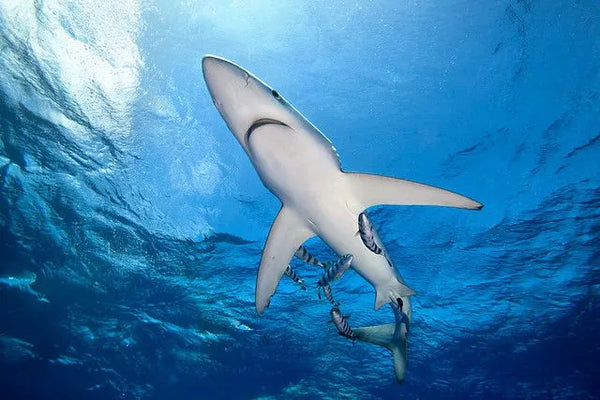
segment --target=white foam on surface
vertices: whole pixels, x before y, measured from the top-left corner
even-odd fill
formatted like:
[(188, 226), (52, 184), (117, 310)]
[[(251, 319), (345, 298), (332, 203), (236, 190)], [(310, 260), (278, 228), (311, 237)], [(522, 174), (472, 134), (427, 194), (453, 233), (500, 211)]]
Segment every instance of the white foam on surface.
[(89, 134), (90, 128), (114, 135), (129, 135), (131, 127), (131, 105), (136, 100), (143, 60), (136, 42), (140, 28), (140, 4), (136, 1), (119, 1), (113, 0), (98, 2), (92, 0), (72, 1), (51, 0), (42, 2), (9, 0), (0, 3), (0, 24), (4, 26), (0, 40), (1, 51), (0, 68), (11, 73), (0, 76), (0, 86), (14, 103), (20, 103), (36, 115), (80, 135)]

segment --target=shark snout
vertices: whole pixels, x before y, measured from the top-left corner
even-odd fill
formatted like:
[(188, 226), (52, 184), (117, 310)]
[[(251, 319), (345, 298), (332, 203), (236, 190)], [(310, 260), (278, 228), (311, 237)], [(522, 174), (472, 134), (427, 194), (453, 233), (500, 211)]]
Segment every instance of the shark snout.
[(203, 56), (202, 63), (202, 68), (205, 81), (213, 100), (221, 102), (225, 100), (233, 100), (231, 97), (248, 85), (251, 76), (242, 68), (227, 60), (211, 55)]
[(248, 138), (255, 129), (268, 124), (287, 125), (282, 121), (289, 116), (289, 111), (284, 105), (284, 99), (274, 90), (247, 71), (234, 63), (217, 56), (207, 55), (202, 58), (202, 69), (205, 82), (214, 104), (231, 131), (244, 149), (248, 152)]
[(256, 118), (252, 105), (256, 101), (253, 99), (255, 90), (255, 78), (242, 68), (232, 62), (216, 56), (207, 55), (202, 58), (202, 67), (204, 79), (209, 92), (214, 104), (228, 126), (245, 149), (244, 139), (244, 135), (248, 128)]
[(202, 59), (202, 66), (205, 76), (217, 73), (235, 75), (245, 77), (249, 75), (244, 69), (230, 61), (217, 56), (211, 55), (205, 55)]

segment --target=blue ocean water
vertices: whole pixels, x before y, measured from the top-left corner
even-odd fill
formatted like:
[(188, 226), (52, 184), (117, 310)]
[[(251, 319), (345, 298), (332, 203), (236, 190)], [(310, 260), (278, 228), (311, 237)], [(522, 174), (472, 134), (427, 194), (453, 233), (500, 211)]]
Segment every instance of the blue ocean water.
[[(7, 399), (313, 399), (600, 399), (600, 163), (600, 3), (593, 1), (506, 0), (475, 2), (465, 0), (360, 2), (190, 1), (2, 0), (0, 8), (0, 397)], [(385, 349), (343, 339), (329, 322), (329, 307), (313, 290), (301, 291), (292, 281), (283, 279), (264, 317), (255, 315), (254, 288), (262, 246), (280, 204), (262, 185), (251, 164), (214, 107), (202, 78), (200, 58), (210, 52), (237, 62), (274, 87), (334, 142), (344, 169), (402, 177), (460, 192), (486, 204), (481, 212), (431, 207), (375, 207), (368, 211), (405, 281), (419, 293), (414, 298), (406, 381), (399, 386), (394, 378), (391, 358)], [(388, 308), (373, 311), (374, 289), (351, 271), (335, 287), (353, 326), (380, 324), (393, 320)], [(322, 260), (335, 257), (319, 239), (311, 239), (306, 246)], [(312, 286), (319, 278), (318, 272), (294, 261), (297, 272)]]

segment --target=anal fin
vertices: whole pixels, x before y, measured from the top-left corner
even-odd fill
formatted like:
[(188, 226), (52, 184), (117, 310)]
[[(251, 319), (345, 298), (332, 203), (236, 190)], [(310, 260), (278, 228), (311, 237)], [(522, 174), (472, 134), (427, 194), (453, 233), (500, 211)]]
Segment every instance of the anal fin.
[(390, 285), (382, 286), (376, 288), (376, 292), (375, 309), (379, 309), (384, 305), (394, 301), (400, 297), (406, 297), (416, 295), (416, 292), (405, 284), (397, 280)]

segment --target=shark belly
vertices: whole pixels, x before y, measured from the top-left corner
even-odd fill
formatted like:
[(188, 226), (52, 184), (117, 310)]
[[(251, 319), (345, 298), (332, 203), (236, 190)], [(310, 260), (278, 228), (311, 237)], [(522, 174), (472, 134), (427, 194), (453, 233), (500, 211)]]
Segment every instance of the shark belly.
[(338, 160), (330, 145), (325, 145), (319, 136), (298, 132), (290, 127), (277, 124), (266, 124), (254, 130), (248, 140), (249, 148), (253, 163), (264, 185), (281, 200), (285, 206), (294, 210), (299, 217), (306, 222), (309, 228), (340, 256), (346, 254), (353, 254), (352, 267), (378, 291), (402, 281), (395, 269), (388, 264), (386, 258), (369, 250), (358, 235), (358, 214), (362, 211), (353, 197), (344, 172), (340, 169)]
[(260, 127), (254, 131), (248, 140), (251, 158), (256, 170), (264, 185), (286, 205), (301, 210), (308, 208), (315, 214), (330, 201), (330, 196), (335, 198), (335, 193), (341, 189), (343, 178), (343, 173), (340, 169), (339, 162), (334, 154), (312, 135), (297, 131), (289, 127), (275, 124)]
[(326, 210), (319, 210), (321, 214), (324, 212), (328, 215), (320, 215), (321, 219), (315, 219), (315, 224), (317, 227), (317, 233), (320, 238), (340, 256), (346, 254), (353, 254), (352, 268), (372, 285), (376, 288), (387, 284), (392, 280), (397, 279), (397, 275), (384, 257), (370, 251), (364, 244), (360, 238), (356, 233), (358, 231), (357, 222), (358, 215), (351, 212), (345, 205), (344, 199), (340, 199), (338, 208), (330, 208)]
[(319, 229), (319, 237), (339, 255), (348, 254), (353, 254), (352, 268), (374, 287), (376, 293), (375, 308), (377, 309), (389, 302), (396, 304), (398, 298), (402, 298), (405, 304), (410, 304), (408, 298), (415, 292), (405, 285), (399, 273), (388, 262), (384, 255), (374, 253), (367, 248), (357, 234), (356, 236), (358, 215), (354, 215), (343, 223), (339, 220), (319, 221), (318, 225), (323, 225), (323, 229)]

